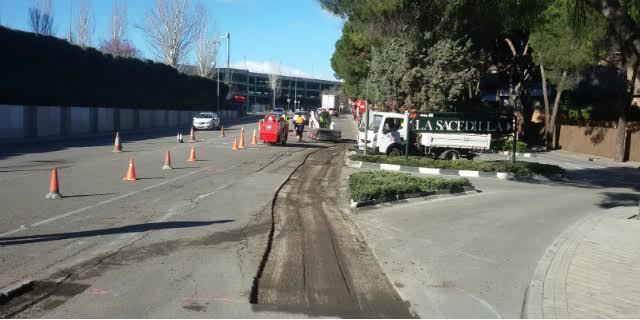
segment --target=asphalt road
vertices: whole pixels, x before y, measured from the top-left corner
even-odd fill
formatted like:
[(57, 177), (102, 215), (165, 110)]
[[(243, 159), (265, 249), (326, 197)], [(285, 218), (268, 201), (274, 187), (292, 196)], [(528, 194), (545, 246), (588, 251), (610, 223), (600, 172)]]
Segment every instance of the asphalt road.
[[(225, 139), (216, 131), (196, 131), (197, 143), (176, 144), (174, 132), (122, 137), (125, 153), (112, 153), (112, 140), (103, 138), (67, 143), (5, 147), (0, 157), (0, 202), (4, 204), (0, 222), (0, 289), (7, 290), (29, 280), (36, 280), (33, 290), (0, 307), (0, 314), (21, 317), (245, 317), (260, 315), (264, 317), (290, 317), (290, 314), (253, 311), (249, 299), (253, 278), (264, 253), (270, 228), (270, 206), (275, 192), (308, 153), (323, 146), (319, 144), (289, 144), (285, 146), (247, 145), (247, 150), (231, 151), (231, 143), (239, 134), (241, 125), (227, 125)], [(62, 200), (45, 200), (52, 165), (58, 167)], [(135, 159), (138, 182), (122, 182), (130, 157)], [(174, 170), (161, 170), (166, 150), (171, 150)], [(248, 144), (257, 118), (244, 119)], [(193, 144), (199, 161), (192, 163), (185, 161)]]
[[(247, 150), (231, 151), (231, 142), (239, 135), (240, 125), (227, 126), (227, 138), (219, 138), (219, 132), (196, 132), (198, 143), (176, 144), (174, 133), (122, 136), (125, 152), (113, 154), (110, 138), (24, 147), (15, 146), (0, 152), (0, 201), (6, 203), (0, 225), (0, 288), (6, 290), (28, 280), (37, 280), (9, 301), (0, 301), (0, 317), (45, 317), (50, 318), (179, 317), (183, 318), (304, 317), (315, 314), (309, 308), (289, 309), (250, 303), (254, 278), (264, 258), (272, 225), (272, 205), (277, 191), (310, 154), (336, 145), (332, 143), (293, 143), (293, 134), (286, 146), (248, 145)], [(45, 200), (51, 166), (59, 167), (62, 201)], [(132, 183), (121, 180), (131, 157), (135, 159), (138, 181)], [(174, 171), (161, 170), (166, 150), (171, 150)], [(257, 118), (245, 119), (248, 144)], [(199, 161), (191, 164), (185, 160), (193, 144)], [(378, 274), (397, 301), (398, 297), (378, 267)], [(342, 260), (352, 264), (351, 272), (357, 272), (358, 259)], [(346, 120), (337, 119), (338, 128)], [(321, 311), (325, 315), (336, 313)]]
[[(423, 318), (521, 318), (526, 291), (537, 264), (547, 248), (564, 229), (581, 219), (613, 207), (629, 206), (629, 215), (635, 214), (640, 197), (640, 169), (632, 164), (619, 164), (606, 161), (589, 161), (587, 157), (559, 152), (539, 154), (533, 159), (523, 158), (519, 159), (560, 165), (568, 170), (568, 179), (564, 181), (511, 181), (482, 178), (470, 179), (480, 192), (473, 195), (415, 202), (362, 211), (353, 218), (378, 258), (384, 270), (397, 287), (402, 297), (410, 302), (413, 311)], [(499, 155), (484, 155), (485, 159), (507, 158)]]

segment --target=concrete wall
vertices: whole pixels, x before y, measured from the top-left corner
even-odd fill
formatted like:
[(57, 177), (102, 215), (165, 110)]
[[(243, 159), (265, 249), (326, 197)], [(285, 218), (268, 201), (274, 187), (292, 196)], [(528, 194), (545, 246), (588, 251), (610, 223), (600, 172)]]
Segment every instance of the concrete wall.
[(0, 105), (0, 137), (11, 138), (20, 138), (25, 135), (24, 124), (24, 108), (20, 106)]
[[(559, 140), (559, 146), (564, 150), (579, 153), (594, 155), (609, 158), (614, 158), (616, 145), (616, 128), (589, 127), (562, 125), (560, 129)], [(634, 132), (629, 135), (629, 161), (640, 161), (640, 132)]]
[(109, 132), (114, 131), (114, 109), (108, 108), (97, 108), (97, 120), (98, 132)]
[(91, 130), (91, 119), (90, 121), (91, 108), (71, 107), (71, 116), (70, 123), (71, 133), (74, 134), (89, 133)]
[(37, 107), (37, 116), (36, 131), (38, 137), (44, 137), (57, 136), (61, 135), (62, 131), (61, 120), (61, 108), (55, 107)]
[(148, 129), (152, 127), (153, 117), (152, 119), (153, 113), (153, 111), (149, 110), (139, 110), (139, 128), (144, 129)]
[(119, 130), (123, 131), (132, 130), (135, 128), (135, 121), (136, 123), (135, 114), (135, 110), (131, 109), (120, 109), (119, 112), (119, 120), (120, 118), (119, 126)]
[[(58, 139), (109, 133), (116, 131), (131, 131), (170, 128), (187, 128), (191, 127), (192, 117), (199, 111), (151, 110), (142, 110), (118, 108), (64, 107), (0, 105), (0, 144), (5, 143)], [(223, 120), (235, 119), (239, 117), (238, 111), (221, 110), (220, 115)]]

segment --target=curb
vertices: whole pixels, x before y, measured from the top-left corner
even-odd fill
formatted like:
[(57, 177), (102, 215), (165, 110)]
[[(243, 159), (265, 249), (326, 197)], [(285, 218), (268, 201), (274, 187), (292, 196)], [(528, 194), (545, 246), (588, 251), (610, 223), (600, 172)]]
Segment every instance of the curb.
[(572, 260), (570, 253), (574, 251), (584, 235), (592, 229), (604, 218), (626, 219), (634, 215), (630, 213), (610, 213), (606, 210), (605, 213), (596, 213), (583, 218), (566, 228), (545, 251), (538, 263), (526, 292), (522, 317), (539, 319), (544, 318), (569, 318), (566, 290), (566, 283), (569, 267)]
[(455, 190), (443, 190), (428, 192), (408, 193), (402, 194), (398, 194), (394, 196), (371, 200), (357, 202), (351, 199), (350, 200), (350, 207), (353, 211), (353, 209), (361, 208), (367, 206), (373, 206), (381, 204), (393, 203), (395, 202), (412, 199), (425, 200), (429, 200), (435, 196), (452, 195), (461, 195), (468, 194), (477, 193), (474, 187), (464, 186), (463, 188)]
[[(522, 153), (516, 152), (516, 156), (521, 156), (527, 158), (535, 158), (536, 156), (534, 154), (530, 153)], [(503, 155), (510, 155), (512, 154), (511, 151), (505, 151), (504, 150)]]
[(351, 153), (347, 153), (345, 159), (346, 165), (353, 168), (369, 169), (374, 170), (382, 170), (399, 172), (416, 173), (422, 174), (441, 175), (466, 177), (479, 178), (494, 178), (506, 180), (507, 179), (514, 179), (515, 177), (514, 173), (498, 172), (486, 172), (470, 170), (441, 169), (435, 168), (415, 167), (381, 163), (374, 163), (359, 161), (352, 161), (348, 158)]

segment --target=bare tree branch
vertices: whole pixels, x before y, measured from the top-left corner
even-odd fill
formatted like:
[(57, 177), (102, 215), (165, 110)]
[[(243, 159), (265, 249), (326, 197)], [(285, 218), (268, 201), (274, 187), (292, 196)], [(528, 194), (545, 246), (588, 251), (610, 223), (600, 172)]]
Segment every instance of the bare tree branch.
[(92, 45), (92, 40), (95, 29), (95, 23), (91, 5), (87, 0), (80, 0), (78, 6), (77, 38), (77, 43), (82, 46), (87, 47)]
[(139, 52), (126, 38), (126, 32), (128, 24), (127, 13), (124, 3), (116, 1), (113, 7), (110, 31), (110, 38), (101, 42), (100, 47), (101, 51), (117, 56), (128, 57), (139, 57)]
[(204, 9), (201, 5), (193, 6), (191, 0), (156, 0), (154, 6), (146, 10), (145, 15), (145, 19), (142, 25), (137, 26), (143, 33), (157, 58), (169, 65), (175, 67), (182, 61), (192, 48), (197, 39), (201, 34), (204, 27), (205, 21)]
[(211, 35), (208, 31), (208, 21), (206, 12), (203, 12), (203, 23), (201, 31), (196, 40), (195, 46), (196, 52), (196, 66), (198, 74), (202, 77), (208, 78), (212, 78), (215, 73), (217, 52), (220, 44), (219, 37)]
[(29, 22), (30, 26), (33, 32), (38, 34), (45, 35), (53, 35), (53, 25), (54, 21), (51, 9), (51, 0), (34, 0), (32, 6), (28, 8)]

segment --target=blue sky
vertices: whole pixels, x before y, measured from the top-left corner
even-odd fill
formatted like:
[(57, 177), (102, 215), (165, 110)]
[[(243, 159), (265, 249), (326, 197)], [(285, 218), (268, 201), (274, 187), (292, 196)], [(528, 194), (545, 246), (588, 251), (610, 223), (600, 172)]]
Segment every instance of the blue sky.
[[(209, 20), (213, 22), (212, 29), (221, 35), (231, 31), (231, 64), (237, 67), (247, 66), (250, 70), (261, 71), (277, 68), (281, 73), (329, 79), (334, 79), (330, 61), (335, 45), (341, 34), (342, 20), (323, 10), (316, 0), (192, 0), (201, 2), (208, 10)], [(127, 9), (129, 25), (127, 36), (142, 53), (145, 58), (153, 58), (144, 37), (134, 26), (141, 21), (145, 9), (153, 5), (154, 0), (124, 0)], [(0, 0), (0, 23), (11, 28), (29, 31), (27, 15), (28, 8), (35, 0)], [(106, 38), (108, 31), (108, 25), (114, 0), (89, 0), (92, 6), (96, 23), (94, 41)], [(54, 29), (57, 37), (67, 38), (69, 25), (69, 0), (51, 0), (54, 14)], [(70, 0), (72, 9), (73, 31), (77, 18), (78, 0)], [(223, 41), (218, 60), (220, 64), (226, 63), (226, 41)]]

